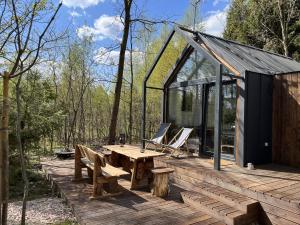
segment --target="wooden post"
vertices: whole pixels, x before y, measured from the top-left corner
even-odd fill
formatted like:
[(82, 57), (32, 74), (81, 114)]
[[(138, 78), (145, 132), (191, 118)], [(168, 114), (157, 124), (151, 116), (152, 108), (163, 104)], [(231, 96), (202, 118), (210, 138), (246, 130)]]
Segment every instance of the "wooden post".
[(220, 170), (221, 146), (221, 136), (222, 130), (221, 126), (222, 120), (222, 65), (220, 65), (216, 72), (216, 78), (215, 91), (216, 89), (215, 98), (215, 108), (214, 115), (215, 113), (214, 124), (214, 169), (216, 170)]
[(8, 130), (9, 114), (9, 109), (10, 105), (9, 100), (9, 82), (10, 78), (8, 72), (4, 72), (3, 77), (3, 97), (2, 116), (1, 120), (0, 141), (1, 141), (0, 146), (0, 167), (1, 173), (0, 171), (1, 177), (1, 193), (2, 215), (2, 224), (5, 225), (7, 224), (7, 211), (8, 205), (9, 183), (9, 158), (8, 160), (9, 148), (8, 136), (9, 134)]
[(75, 148), (75, 173), (74, 180), (77, 180), (82, 179), (82, 174), (81, 159), (81, 153), (78, 145), (76, 145)]
[(89, 199), (97, 198), (95, 197), (100, 196), (104, 195), (103, 194), (103, 182), (99, 182), (98, 179), (100, 176), (101, 178), (101, 169), (102, 163), (99, 157), (100, 156), (95, 156), (94, 166), (93, 177), (93, 191), (92, 198)]

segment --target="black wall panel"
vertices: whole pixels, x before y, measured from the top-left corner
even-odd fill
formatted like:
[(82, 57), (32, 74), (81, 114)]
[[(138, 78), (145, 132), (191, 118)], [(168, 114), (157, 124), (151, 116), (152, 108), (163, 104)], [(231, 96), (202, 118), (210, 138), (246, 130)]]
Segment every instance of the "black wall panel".
[(272, 162), (272, 99), (272, 76), (265, 75), (249, 72), (247, 72), (247, 82), (246, 120), (246, 124), (245, 153), (245, 165), (249, 162), (256, 164), (263, 164)]

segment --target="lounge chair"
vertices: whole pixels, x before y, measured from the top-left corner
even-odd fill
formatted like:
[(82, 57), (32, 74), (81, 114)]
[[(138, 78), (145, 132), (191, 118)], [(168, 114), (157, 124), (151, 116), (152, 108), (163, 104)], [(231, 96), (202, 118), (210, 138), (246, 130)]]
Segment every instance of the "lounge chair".
[(185, 145), (187, 150), (187, 154), (189, 153), (188, 144), (187, 146), (187, 141), (189, 137), (193, 130), (193, 128), (183, 128), (179, 130), (179, 131), (169, 143), (168, 145), (163, 145), (164, 149), (163, 151), (168, 150), (172, 151), (171, 152), (171, 156), (175, 156), (176, 151), (178, 153), (177, 156), (177, 158), (180, 154), (180, 148), (184, 145)]
[(149, 140), (145, 139), (143, 140), (147, 142), (147, 145), (145, 146), (146, 150), (150, 144), (152, 144), (154, 145), (156, 150), (159, 148), (161, 149), (162, 148), (162, 144), (163, 140), (166, 136), (166, 134), (171, 124), (172, 123), (161, 123), (159, 128), (156, 134)]

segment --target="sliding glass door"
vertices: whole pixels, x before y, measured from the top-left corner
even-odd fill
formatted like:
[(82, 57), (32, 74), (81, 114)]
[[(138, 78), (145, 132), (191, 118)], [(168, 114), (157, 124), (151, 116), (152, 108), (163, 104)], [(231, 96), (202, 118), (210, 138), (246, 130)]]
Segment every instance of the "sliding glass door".
[[(223, 82), (223, 93), (222, 116), (222, 134), (221, 153), (223, 158), (234, 159), (234, 150), (235, 130), (236, 108), (236, 82)], [(204, 124), (203, 149), (202, 147), (203, 152), (213, 155), (214, 151), (214, 120), (215, 98), (215, 88), (214, 84), (207, 84), (206, 89), (205, 100), (206, 102), (204, 110), (205, 112)]]

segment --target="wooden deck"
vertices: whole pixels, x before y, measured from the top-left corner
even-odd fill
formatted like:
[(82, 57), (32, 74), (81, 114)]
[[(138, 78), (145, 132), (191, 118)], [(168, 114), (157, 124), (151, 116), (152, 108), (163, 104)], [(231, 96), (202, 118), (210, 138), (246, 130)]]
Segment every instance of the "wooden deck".
[(260, 202), (263, 210), (266, 224), (288, 224), (293, 225), (300, 224), (300, 171), (299, 169), (273, 164), (266, 165), (258, 167), (254, 170), (248, 170), (245, 168), (241, 168), (229, 161), (222, 161), (221, 171), (217, 171), (213, 170), (213, 160), (201, 158), (172, 159), (164, 157), (165, 158), (158, 158), (155, 162), (157, 166), (167, 166), (175, 169), (175, 173), (172, 177), (173, 182), (180, 185), (186, 189), (195, 190), (200, 186), (203, 181), (244, 195)]
[(171, 186), (171, 192), (168, 198), (164, 199), (153, 196), (146, 190), (134, 191), (129, 191), (130, 183), (127, 179), (121, 179), (119, 183), (124, 189), (124, 193), (118, 196), (97, 200), (90, 201), (89, 198), (91, 191), (91, 185), (85, 182), (79, 183), (75, 183), (71, 181), (74, 174), (74, 160), (53, 160), (43, 162), (43, 168), (48, 178), (56, 186), (72, 208), (79, 223), (88, 225), (97, 224), (103, 224), (107, 225), (118, 224), (141, 224), (146, 225), (154, 224), (165, 225), (188, 224), (224, 225), (225, 224), (203, 212), (190, 207), (186, 204), (182, 203), (180, 193), (183, 190), (175, 186)]

